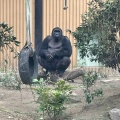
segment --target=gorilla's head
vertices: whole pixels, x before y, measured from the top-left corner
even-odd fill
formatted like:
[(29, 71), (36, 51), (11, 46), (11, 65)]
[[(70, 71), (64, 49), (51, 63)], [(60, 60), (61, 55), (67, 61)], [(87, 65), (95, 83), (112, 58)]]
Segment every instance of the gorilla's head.
[(55, 40), (56, 41), (60, 40), (62, 35), (62, 31), (59, 27), (55, 27), (52, 31), (52, 36)]

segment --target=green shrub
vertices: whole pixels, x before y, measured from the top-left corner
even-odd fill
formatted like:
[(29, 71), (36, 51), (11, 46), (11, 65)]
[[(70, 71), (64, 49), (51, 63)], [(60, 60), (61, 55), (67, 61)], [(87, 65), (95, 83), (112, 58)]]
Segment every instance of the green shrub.
[(19, 46), (20, 42), (16, 40), (18, 39), (14, 36), (13, 31), (13, 27), (9, 27), (9, 25), (7, 23), (3, 22), (4, 23), (0, 23), (0, 51), (4, 51), (4, 48), (9, 48), (10, 50), (10, 51), (15, 53), (15, 57), (19, 56), (18, 55), (18, 53), (15, 49), (13, 45), (18, 46)]
[(98, 76), (97, 72), (94, 72), (90, 71), (86, 73), (85, 73), (82, 77), (84, 87), (83, 91), (84, 89), (84, 93), (85, 95), (86, 101), (88, 104), (91, 103), (95, 96), (96, 97), (103, 95), (103, 92), (101, 88), (99, 89), (93, 90), (92, 92), (91, 87), (93, 87), (93, 86), (96, 82), (98, 78)]
[(86, 57), (89, 57), (90, 60), (93, 61), (97, 62), (107, 67), (110, 67), (116, 69), (117, 67), (119, 71), (120, 55), (120, 36), (119, 38), (120, 32), (120, 0), (90, 0), (90, 1), (88, 4), (88, 11), (83, 14), (82, 15), (82, 23), (78, 26), (74, 32), (73, 32), (70, 30), (68, 30), (75, 39), (76, 41), (75, 45), (78, 49), (79, 55), (82, 59)]
[[(55, 120), (59, 119), (62, 115), (63, 111), (67, 108), (64, 105), (67, 100), (68, 100), (71, 93), (72, 88), (71, 87), (69, 84), (68, 86), (64, 80), (60, 80), (59, 82), (55, 83), (56, 84), (52, 87), (50, 87), (46, 86), (46, 84), (43, 79), (39, 79), (41, 80), (39, 81), (35, 79), (34, 82), (35, 82), (34, 84), (36, 87), (34, 89), (36, 92), (38, 96), (38, 98), (37, 102), (40, 106), (39, 107), (39, 111), (42, 111), (43, 113), (43, 119), (45, 111), (51, 120)], [(36, 83), (37, 81), (37, 85)]]
[(3, 71), (0, 76), (1, 78), (0, 77), (0, 82), (2, 86), (7, 88), (19, 90), (21, 89), (21, 85), (22, 83), (17, 73), (15, 73), (15, 71), (11, 69), (11, 70), (6, 71), (5, 74)]

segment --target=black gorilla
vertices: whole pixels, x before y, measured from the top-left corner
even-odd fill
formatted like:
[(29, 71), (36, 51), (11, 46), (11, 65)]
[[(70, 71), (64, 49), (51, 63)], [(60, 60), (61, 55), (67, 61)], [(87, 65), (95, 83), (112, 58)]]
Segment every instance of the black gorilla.
[(63, 36), (62, 31), (59, 27), (57, 27), (52, 30), (52, 35), (45, 38), (40, 46), (38, 46), (38, 54), (39, 58), (38, 61), (41, 66), (46, 69), (46, 72), (57, 72), (61, 78), (63, 74), (68, 67), (70, 63), (70, 57), (72, 53), (72, 49), (70, 41), (67, 36)]

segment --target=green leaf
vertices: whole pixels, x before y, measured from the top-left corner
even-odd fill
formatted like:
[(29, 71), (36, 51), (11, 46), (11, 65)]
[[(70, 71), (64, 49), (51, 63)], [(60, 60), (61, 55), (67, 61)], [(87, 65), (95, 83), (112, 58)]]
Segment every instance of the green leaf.
[(42, 78), (40, 78), (40, 82), (43, 83), (44, 81), (44, 79)]
[(18, 41), (14, 41), (15, 45), (18, 46), (19, 46), (20, 42)]
[(8, 64), (8, 61), (6, 60), (5, 59), (5, 63)]
[[(15, 40), (16, 40), (16, 37), (14, 36), (13, 35), (12, 39)], [(18, 42), (19, 41), (17, 41), (17, 42)], [(15, 42), (16, 42), (16, 41), (15, 41)]]
[(38, 112), (40, 112), (44, 110), (44, 108), (45, 107), (41, 106), (38, 108)]
[(39, 81), (37, 79), (32, 79), (34, 80), (31, 82), (35, 83)]

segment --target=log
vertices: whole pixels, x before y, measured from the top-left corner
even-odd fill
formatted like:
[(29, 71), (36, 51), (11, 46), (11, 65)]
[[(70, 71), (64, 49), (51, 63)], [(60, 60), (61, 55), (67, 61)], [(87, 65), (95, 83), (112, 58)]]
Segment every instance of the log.
[(75, 79), (83, 75), (84, 75), (85, 71), (83, 68), (79, 67), (75, 68), (70, 71), (65, 71), (68, 73), (66, 74), (65, 74), (63, 79), (68, 81), (71, 80)]
[[(72, 81), (80, 76), (82, 76), (85, 73), (85, 70), (82, 67), (78, 67), (71, 70), (66, 70), (63, 76), (62, 79), (66, 80), (66, 81), (72, 80)], [(46, 76), (45, 72), (42, 71), (42, 72), (39, 72), (37, 79), (39, 80), (40, 78), (43, 78), (46, 79), (48, 77)], [(55, 79), (59, 79), (59, 77), (58, 78), (56, 77), (56, 74), (54, 74), (52, 73), (52, 76), (51, 79), (55, 78)], [(53, 75), (55, 75), (53, 76)], [(54, 77), (55, 76), (55, 77)]]

